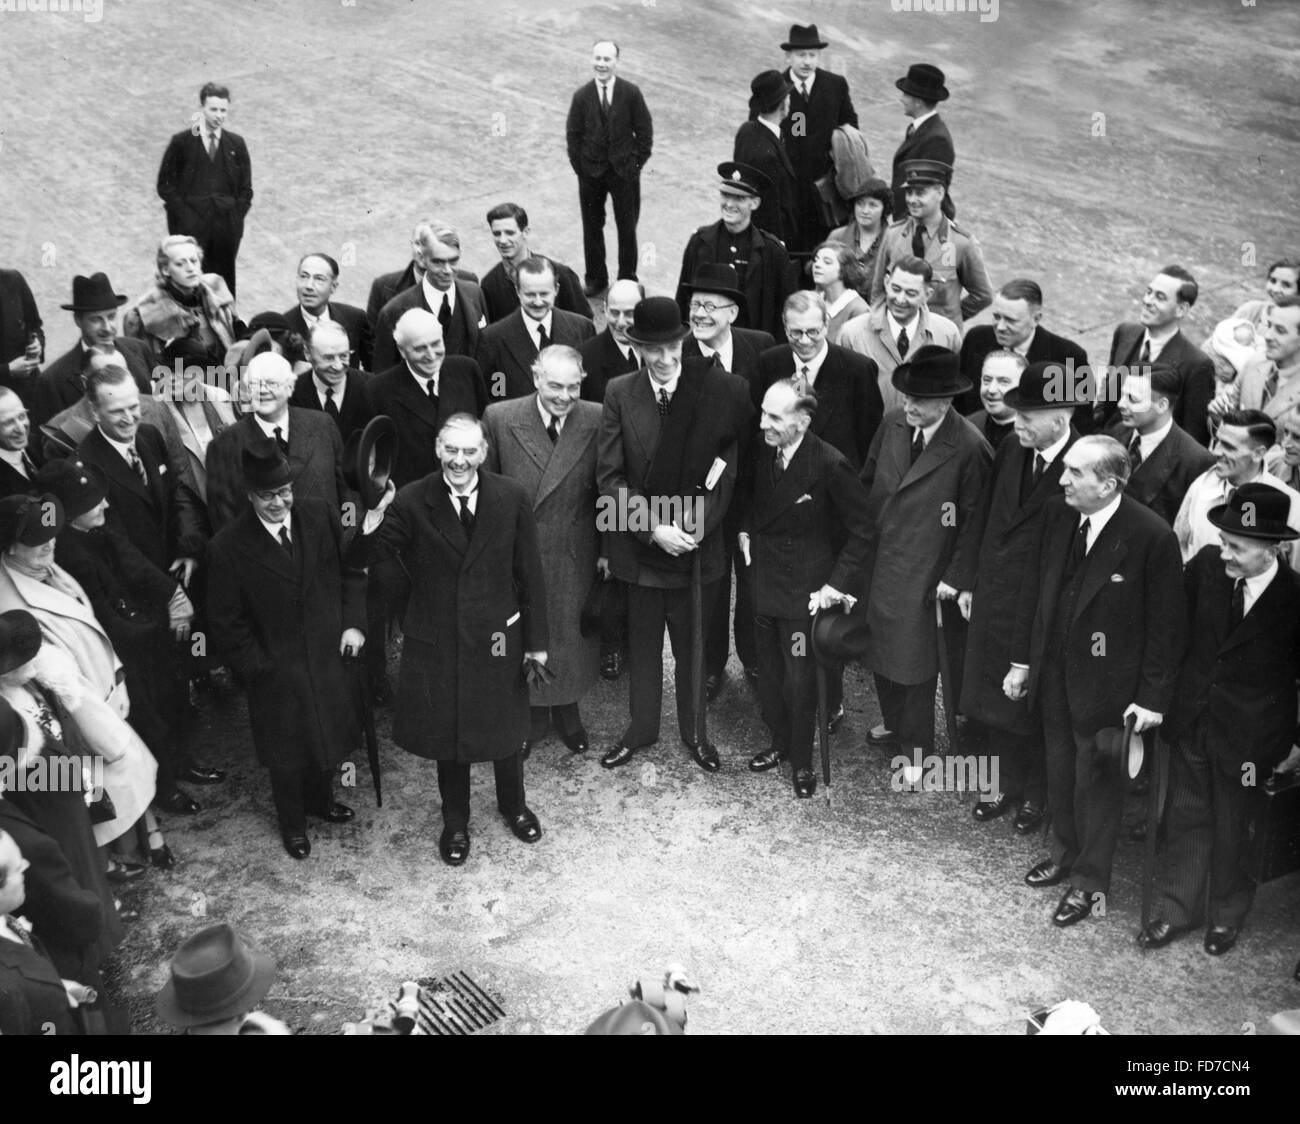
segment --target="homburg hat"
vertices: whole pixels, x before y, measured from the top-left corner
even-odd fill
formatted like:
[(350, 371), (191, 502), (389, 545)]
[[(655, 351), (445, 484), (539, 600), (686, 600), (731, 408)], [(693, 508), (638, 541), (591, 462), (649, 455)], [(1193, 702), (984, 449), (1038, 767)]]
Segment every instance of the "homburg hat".
[(892, 385), (904, 395), (919, 398), (954, 397), (971, 389), (972, 383), (962, 374), (958, 353), (937, 345), (926, 345), (917, 350), (910, 361), (897, 367), (891, 378)]
[(170, 964), (170, 978), (155, 998), (155, 1011), (162, 1020), (176, 1027), (191, 1027), (223, 1021), (251, 1011), (263, 998), (274, 980), (275, 968), (270, 956), (245, 943), (229, 924), (221, 923), (204, 928), (187, 939), (176, 952)]
[(945, 76), (942, 70), (928, 63), (917, 63), (910, 66), (906, 75), (895, 82), (896, 88), (905, 93), (927, 102), (935, 103), (948, 99), (949, 93), (945, 85)]
[(127, 303), (129, 297), (115, 292), (105, 272), (97, 272), (88, 278), (80, 275), (75, 276), (72, 283), (72, 302), (60, 305), (62, 309), (78, 313), (97, 312), (115, 308)]
[(1285, 493), (1267, 483), (1251, 482), (1238, 486), (1227, 503), (1212, 507), (1207, 514), (1208, 521), (1222, 531), (1241, 536), (1277, 542), (1292, 541), (1300, 537), (1300, 533), (1287, 525), (1292, 500)]
[(344, 447), (342, 459), (343, 474), (348, 487), (359, 493), (363, 507), (372, 511), (383, 498), (397, 459), (398, 437), (396, 425), (388, 415), (377, 415), (361, 430), (354, 430)]

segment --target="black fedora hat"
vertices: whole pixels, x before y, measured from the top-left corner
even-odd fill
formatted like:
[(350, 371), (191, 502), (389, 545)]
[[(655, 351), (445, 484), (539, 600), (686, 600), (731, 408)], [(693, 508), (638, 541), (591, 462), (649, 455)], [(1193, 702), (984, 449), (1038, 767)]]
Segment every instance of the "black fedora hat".
[(40, 546), (53, 540), (66, 523), (62, 503), (54, 494), (44, 493), (38, 496), (21, 494), (0, 498), (0, 549), (5, 549), (17, 542), (27, 546)]
[(772, 180), (760, 170), (744, 163), (729, 161), (718, 164), (716, 171), (720, 179), (719, 190), (726, 194), (750, 197), (760, 197), (772, 188)]
[(27, 663), (35, 657), (42, 644), (43, 638), (40, 626), (35, 617), (27, 610), (15, 609), (0, 613), (0, 674), (5, 674)]
[(115, 293), (105, 272), (97, 272), (88, 278), (80, 275), (74, 277), (72, 285), (72, 302), (60, 305), (62, 309), (77, 312), (98, 312), (118, 307), (128, 302), (128, 296)]
[(950, 96), (945, 84), (945, 75), (939, 68), (927, 63), (917, 63), (910, 66), (905, 77), (896, 80), (895, 86), (902, 92), (916, 97), (926, 102), (939, 102), (945, 100)]
[(776, 109), (790, 92), (794, 89), (793, 83), (789, 82), (780, 71), (773, 69), (761, 72), (750, 82), (751, 94), (749, 101), (749, 110), (758, 113), (765, 113)]
[(1076, 392), (1075, 380), (1067, 377), (1066, 366), (1058, 361), (1037, 361), (1029, 364), (1022, 372), (1018, 386), (1010, 389), (1003, 395), (1004, 404), (1010, 409), (1021, 412), (1031, 412), (1052, 409), (1063, 409), (1070, 410), (1083, 403)]
[(294, 482), (302, 467), (293, 462), (284, 454), (275, 440), (267, 438), (247, 444), (241, 452), (241, 467), (244, 486), (251, 491), (273, 490)]
[(378, 415), (370, 420), (362, 430), (354, 430), (343, 449), (342, 470), (348, 487), (359, 493), (363, 508), (373, 510), (382, 499), (396, 462), (398, 447), (398, 437), (396, 425), (388, 415)]
[(275, 968), (270, 956), (245, 943), (229, 924), (221, 923), (204, 928), (187, 939), (178, 949), (171, 962), (169, 979), (155, 998), (155, 1010), (161, 1019), (173, 1026), (186, 1027), (220, 1022), (253, 1010), (265, 995), (275, 978)]
[(665, 296), (647, 297), (636, 304), (633, 314), (633, 325), (627, 332), (628, 339), (639, 345), (650, 345), (672, 343), (683, 339), (690, 331), (689, 326), (682, 323), (680, 311), (675, 300)]
[(781, 50), (786, 51), (808, 49), (825, 49), (828, 44), (821, 39), (816, 24), (804, 26), (795, 24), (791, 26), (787, 40), (781, 44)]
[(1209, 522), (1223, 531), (1240, 536), (1278, 542), (1300, 539), (1300, 533), (1288, 526), (1291, 500), (1285, 493), (1265, 482), (1251, 482), (1238, 486), (1228, 502), (1211, 508), (1206, 515)]
[(891, 378), (892, 386), (909, 397), (924, 398), (954, 397), (971, 389), (972, 383), (962, 374), (957, 353), (937, 345), (927, 345), (917, 350), (910, 362), (898, 365)]
[(85, 463), (75, 459), (53, 459), (41, 467), (32, 478), (32, 482), (43, 491), (56, 497), (62, 505), (65, 519), (71, 521), (92, 510), (105, 499), (108, 491), (107, 477), (97, 465)]
[(725, 296), (737, 303), (743, 312), (746, 306), (746, 294), (738, 288), (739, 280), (737, 272), (733, 266), (720, 263), (707, 263), (700, 266), (689, 284), (683, 287), (688, 293), (707, 292)]
[(860, 658), (866, 654), (868, 647), (869, 632), (865, 617), (857, 613), (834, 610), (819, 612), (814, 620), (812, 631), (812, 650), (816, 658), (824, 664), (836, 664), (849, 659)]

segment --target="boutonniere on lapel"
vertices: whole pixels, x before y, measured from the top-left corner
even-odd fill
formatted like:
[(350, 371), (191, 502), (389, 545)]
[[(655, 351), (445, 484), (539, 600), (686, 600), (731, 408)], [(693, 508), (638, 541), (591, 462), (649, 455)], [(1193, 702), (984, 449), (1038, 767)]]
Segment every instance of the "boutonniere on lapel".
[(812, 498), (810, 494), (805, 493), (799, 497), (796, 501), (796, 505), (808, 502), (811, 502)]
[(159, 475), (165, 474), (168, 470), (166, 464), (158, 464), (157, 471)]

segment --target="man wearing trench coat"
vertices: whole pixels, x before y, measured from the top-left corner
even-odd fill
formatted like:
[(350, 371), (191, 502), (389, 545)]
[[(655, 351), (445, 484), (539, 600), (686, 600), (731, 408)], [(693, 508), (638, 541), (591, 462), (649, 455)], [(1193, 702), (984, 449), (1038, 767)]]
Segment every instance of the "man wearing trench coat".
[(469, 853), (469, 764), (490, 761), (494, 763), (498, 807), (518, 839), (532, 844), (542, 837), (538, 820), (525, 804), (521, 750), (529, 730), (529, 691), (524, 664), (545, 665), (549, 640), (545, 584), (532, 505), (523, 487), (508, 478), (479, 470), (486, 457), (486, 439), (479, 419), (458, 413), (444, 423), (436, 444), (442, 470), (387, 493), (376, 509), (368, 513), (349, 550), (349, 561), (360, 567), (399, 558), (413, 578), (403, 622), (404, 643), (392, 732), (395, 744), (418, 756), (437, 761), (444, 823), (439, 852), (447, 865), (462, 866)]
[(599, 668), (599, 640), (581, 635), (580, 622), (583, 604), (596, 574), (600, 541), (596, 526), (596, 440), (603, 409), (597, 403), (579, 400), (584, 375), (580, 354), (569, 346), (556, 344), (542, 350), (533, 367), (535, 394), (489, 405), (483, 419), (488, 439), (487, 470), (509, 477), (524, 487), (532, 506), (546, 578), (550, 641), (548, 653), (555, 680), (531, 691), (532, 719), (528, 745), (543, 739), (552, 720), (562, 740), (572, 752), (584, 752), (588, 746), (587, 735), (577, 703), (595, 682)]

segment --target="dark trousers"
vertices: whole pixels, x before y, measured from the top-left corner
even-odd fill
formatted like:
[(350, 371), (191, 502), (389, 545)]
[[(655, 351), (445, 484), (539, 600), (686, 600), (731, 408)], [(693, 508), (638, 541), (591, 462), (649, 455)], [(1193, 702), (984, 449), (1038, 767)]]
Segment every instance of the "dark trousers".
[(906, 754), (919, 747), (925, 756), (933, 751), (935, 738), (934, 717), (935, 695), (938, 679), (937, 675), (919, 684), (899, 684), (878, 673), (872, 673), (882, 712), (883, 725), (897, 737), (902, 752)]
[(809, 640), (811, 621), (807, 618), (796, 620), (756, 616), (754, 622), (761, 714), (771, 733), (771, 747), (789, 758), (794, 770), (811, 768), (816, 709), (816, 673)]
[(1032, 802), (1042, 807), (1046, 801), (1046, 767), (1041, 734), (1026, 735), (997, 728), (968, 719), (967, 726), (967, 740), (978, 754), (986, 754), (997, 759), (1000, 791), (1012, 799)]
[(1166, 844), (1160, 882), (1164, 909), (1158, 914), (1174, 926), (1197, 926), (1208, 921), (1208, 925), (1240, 928), (1253, 902), (1256, 884), (1240, 866), (1246, 840), (1249, 791), (1241, 782), (1241, 772), (1225, 773), (1209, 751), (1204, 723), (1198, 722), (1191, 735), (1173, 748)]
[[(752, 580), (752, 568), (744, 565), (743, 557), (734, 546), (734, 536), (724, 536), (727, 555), (725, 568), (712, 611), (707, 619), (705, 641), (705, 667), (708, 674), (721, 675), (725, 670), (729, 652), (729, 630), (734, 634), (735, 651), (743, 666), (747, 668), (756, 666)], [(732, 566), (734, 561), (735, 571), (734, 625), (728, 630), (732, 617)]]
[(585, 279), (587, 283), (604, 286), (609, 281), (604, 238), (606, 196), (611, 199), (618, 241), (618, 279), (636, 279), (639, 253), (636, 231), (640, 210), (640, 191), (639, 178), (625, 179), (608, 170), (599, 177), (579, 176), (579, 190), (584, 239)]
[(607, 617), (602, 617), (600, 635), (600, 654), (602, 658), (613, 653), (624, 653), (627, 643), (627, 584), (612, 577), (607, 580), (615, 585), (616, 596), (612, 599), (615, 607)]
[(1064, 665), (1049, 656), (1043, 668), (1042, 698), (1047, 774), (1048, 806), (1051, 815), (1050, 844), (1052, 859), (1070, 872), (1070, 884), (1076, 889), (1091, 893), (1108, 891), (1123, 807), (1123, 786), (1119, 769), (1102, 759), (1095, 736), (1078, 734), (1072, 726), (1068, 706)]
[(558, 704), (551, 706), (530, 706), (531, 731), (530, 740), (537, 741), (544, 737), (552, 723), (557, 731), (563, 734), (575, 734), (581, 726), (581, 719), (577, 702), (565, 704)]
[(242, 236), (242, 225), (235, 212), (213, 210), (186, 229), (177, 228), (168, 231), (173, 234), (185, 234), (194, 237), (203, 251), (202, 271), (219, 274), (225, 280), (233, 297), (236, 292), (236, 260)]
[[(680, 737), (689, 745), (695, 742), (692, 672), (692, 592), (689, 587), (669, 589), (631, 585), (628, 589), (629, 693), (630, 721), (622, 740), (623, 744), (634, 747), (651, 744), (659, 739), (663, 681), (663, 633), (667, 626), (675, 665), (674, 679)], [(714, 581), (702, 587), (703, 620), (708, 621), (720, 582)]]
[[(470, 808), (470, 763), (439, 760), (436, 765), (443, 812), (444, 829), (449, 832), (467, 830)], [(512, 818), (525, 810), (522, 758), (517, 752), (493, 761), (498, 809), (505, 817)]]
[(272, 768), (270, 774), (272, 795), (282, 834), (306, 834), (306, 813), (320, 814), (328, 810), (332, 802), (333, 771), (310, 768), (285, 770)]

